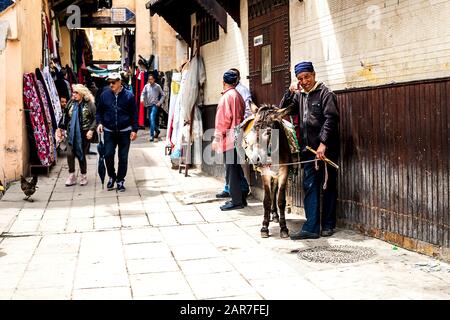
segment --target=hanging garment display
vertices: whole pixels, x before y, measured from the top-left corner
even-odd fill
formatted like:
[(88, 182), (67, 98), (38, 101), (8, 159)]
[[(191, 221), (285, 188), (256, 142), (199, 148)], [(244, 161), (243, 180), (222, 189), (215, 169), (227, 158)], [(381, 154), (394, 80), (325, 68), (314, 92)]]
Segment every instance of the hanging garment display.
[(52, 163), (50, 158), (49, 141), (46, 127), (44, 117), (37, 92), (36, 91), (33, 78), (33, 74), (24, 74), (23, 81), (24, 90), (23, 94), (24, 102), (24, 109), (28, 111), (27, 113), (29, 118), (34, 140), (29, 142), (35, 144), (36, 152), (42, 166), (50, 166)]
[(38, 94), (40, 101), (42, 110), (44, 115), (45, 115), (44, 119), (46, 122), (46, 127), (48, 135), (49, 145), (49, 149), (50, 153), (49, 155), (51, 163), (55, 162), (56, 157), (55, 134), (52, 123), (52, 120), (50, 112), (50, 107), (46, 95), (43, 83), (35, 78), (35, 74), (33, 76), (36, 86), (36, 91)]
[(72, 62), (73, 70), (76, 76), (76, 83), (85, 83), (85, 75), (88, 75), (87, 67), (91, 64), (93, 60), (93, 56), (92, 47), (88, 38), (85, 30), (72, 30), (70, 35), (71, 37), (71, 58)]
[(37, 80), (40, 80), (44, 87), (44, 90), (47, 101), (49, 104), (50, 108), (49, 108), (51, 116), (52, 122), (52, 126), (56, 128), (58, 124), (58, 123), (56, 120), (56, 118), (54, 110), (52, 103), (52, 101), (50, 98), (50, 93), (47, 87), (43, 74), (39, 68), (36, 68), (35, 71), (35, 75)]
[(172, 138), (176, 136), (173, 134), (174, 130), (174, 122), (175, 110), (177, 105), (177, 101), (180, 89), (181, 80), (182, 74), (180, 73), (173, 73), (172, 78), (171, 86), (171, 90), (169, 104), (169, 112), (167, 130), (166, 141), (166, 145), (171, 147), (171, 151), (175, 144), (175, 139)]
[[(174, 124), (175, 144), (173, 156), (181, 156), (181, 148), (183, 140), (183, 126), (190, 126), (193, 122), (193, 109), (197, 104), (199, 97), (199, 92), (206, 80), (206, 73), (202, 57), (196, 54), (191, 60), (185, 68), (188, 68), (183, 73), (180, 91), (177, 101), (174, 118)], [(184, 130), (184, 131), (191, 132), (191, 130)]]
[(136, 73), (134, 78), (135, 87), (134, 85), (135, 90), (135, 94), (136, 104), (138, 107), (138, 124), (140, 127), (144, 127), (145, 123), (145, 107), (143, 102), (140, 100), (141, 94), (148, 80), (148, 72), (145, 72), (138, 69), (136, 69)]
[(52, 105), (56, 121), (57, 125), (62, 117), (62, 113), (59, 96), (53, 79), (48, 66), (43, 68), (42, 72), (45, 82), (46, 87), (50, 96), (51, 105)]
[(181, 109), (183, 101), (185, 95), (184, 93), (186, 89), (185, 83), (189, 72), (188, 69), (188, 65), (186, 65), (183, 70), (181, 74), (180, 89), (175, 103), (174, 110), (173, 118), (172, 122), (173, 122), (172, 126), (173, 128), (171, 136), (171, 140), (173, 144), (173, 151), (171, 155), (171, 159), (176, 159), (181, 157), (182, 130), (185, 122), (181, 118)]

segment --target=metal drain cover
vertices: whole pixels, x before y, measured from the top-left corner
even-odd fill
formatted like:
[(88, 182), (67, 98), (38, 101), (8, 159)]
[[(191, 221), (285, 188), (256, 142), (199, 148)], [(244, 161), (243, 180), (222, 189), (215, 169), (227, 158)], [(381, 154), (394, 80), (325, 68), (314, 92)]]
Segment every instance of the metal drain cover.
[(340, 245), (335, 245), (333, 246), (320, 246), (312, 248), (305, 249), (298, 252), (298, 259), (305, 260), (310, 262), (323, 263), (354, 263), (360, 261), (366, 260), (376, 256), (376, 251), (370, 248), (356, 246)]

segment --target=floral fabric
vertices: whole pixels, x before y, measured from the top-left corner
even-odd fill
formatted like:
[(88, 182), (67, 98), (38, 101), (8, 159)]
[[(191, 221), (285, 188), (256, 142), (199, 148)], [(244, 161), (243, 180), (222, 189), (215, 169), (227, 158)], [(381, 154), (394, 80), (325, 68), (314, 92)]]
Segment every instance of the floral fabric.
[(24, 108), (28, 111), (27, 114), (31, 121), (31, 130), (32, 128), (39, 160), (43, 166), (50, 166), (52, 163), (50, 155), (50, 144), (46, 126), (45, 123), (45, 115), (43, 115), (38, 94), (36, 90), (34, 81), (33, 74), (24, 74), (23, 81), (24, 90), (23, 94), (24, 100)]

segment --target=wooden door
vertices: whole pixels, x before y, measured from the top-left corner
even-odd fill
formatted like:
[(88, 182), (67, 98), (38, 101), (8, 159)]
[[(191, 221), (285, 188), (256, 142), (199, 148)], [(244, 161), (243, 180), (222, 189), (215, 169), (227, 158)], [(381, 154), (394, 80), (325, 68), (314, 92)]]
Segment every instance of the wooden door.
[(274, 104), (278, 104), (283, 94), (290, 84), (290, 45), (289, 22), (289, 0), (270, 1), (266, 0), (249, 0), (249, 68), (250, 88), (255, 103), (259, 105), (265, 103)]

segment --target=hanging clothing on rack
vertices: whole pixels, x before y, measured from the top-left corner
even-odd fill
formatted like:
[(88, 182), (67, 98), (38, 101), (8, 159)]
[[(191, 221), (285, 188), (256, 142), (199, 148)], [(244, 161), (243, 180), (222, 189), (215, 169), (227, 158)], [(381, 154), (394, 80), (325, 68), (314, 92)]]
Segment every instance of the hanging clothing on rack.
[(144, 127), (145, 123), (145, 110), (144, 103), (140, 101), (141, 94), (148, 80), (148, 72), (142, 71), (138, 68), (136, 69), (135, 78), (135, 84), (134, 89), (135, 87), (135, 94), (136, 104), (138, 107), (138, 124), (140, 127)]
[(42, 114), (46, 116), (44, 118), (48, 135), (49, 145), (49, 153), (50, 151), (49, 157), (52, 164), (55, 161), (57, 156), (56, 157), (55, 133), (54, 128), (52, 124), (52, 119), (50, 111), (50, 107), (47, 99), (43, 83), (35, 78), (34, 74), (33, 76), (36, 86), (36, 91), (38, 94), (42, 110)]
[(44, 67), (43, 71), (42, 71), (46, 86), (50, 96), (51, 105), (52, 105), (54, 111), (56, 123), (58, 124), (62, 116), (62, 112), (60, 102), (59, 96), (53, 79), (50, 72), (49, 67)]
[(36, 79), (40, 81), (43, 85), (44, 90), (44, 94), (48, 103), (49, 103), (50, 108), (49, 109), (51, 117), (52, 122), (52, 126), (55, 128), (57, 127), (58, 122), (57, 122), (54, 110), (50, 96), (50, 92), (45, 81), (43, 74), (39, 68), (37, 68), (36, 67), (35, 72)]
[(23, 81), (24, 93), (23, 91), (24, 105), (24, 109), (27, 110), (27, 119), (28, 117), (31, 131), (29, 136), (33, 138), (34, 141), (30, 141), (34, 146), (41, 165), (49, 167), (51, 164), (49, 145), (50, 145), (44, 118), (38, 95), (35, 88), (33, 74), (24, 74)]

